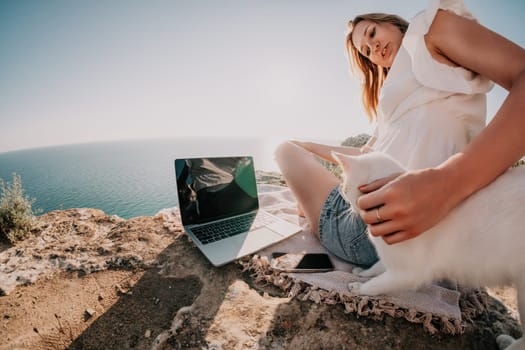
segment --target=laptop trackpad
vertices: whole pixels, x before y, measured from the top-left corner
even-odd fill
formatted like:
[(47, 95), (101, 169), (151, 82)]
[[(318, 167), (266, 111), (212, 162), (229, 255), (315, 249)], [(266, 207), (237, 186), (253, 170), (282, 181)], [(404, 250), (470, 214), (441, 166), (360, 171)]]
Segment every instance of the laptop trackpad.
[(237, 256), (241, 256), (252, 253), (263, 248), (275, 243), (283, 239), (284, 237), (274, 232), (266, 227), (264, 227), (251, 232), (245, 236), (243, 241), (238, 242), (240, 246)]

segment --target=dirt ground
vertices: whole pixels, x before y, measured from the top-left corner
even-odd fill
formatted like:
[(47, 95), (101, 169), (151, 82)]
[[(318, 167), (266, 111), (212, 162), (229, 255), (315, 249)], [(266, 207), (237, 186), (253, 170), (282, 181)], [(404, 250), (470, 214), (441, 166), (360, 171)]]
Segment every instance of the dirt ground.
[[(495, 299), (490, 299), (490, 311), (472, 322), (462, 336), (430, 335), (421, 328), (404, 320), (385, 317), (382, 321), (345, 314), (341, 306), (319, 305), (288, 298), (274, 287), (253, 285), (248, 274), (241, 272), (239, 266), (229, 265), (222, 271), (210, 271), (210, 280), (202, 281), (203, 275), (161, 276), (158, 269), (136, 270), (107, 270), (79, 277), (77, 273), (61, 273), (41, 279), (32, 285), (19, 287), (8, 296), (0, 297), (0, 349), (203, 349), (310, 349), (314, 348), (337, 349), (495, 349), (494, 337), (503, 329), (518, 337), (517, 325), (507, 313), (507, 307)], [(501, 288), (494, 291), (512, 310), (516, 307), (512, 288)], [(205, 284), (210, 284), (214, 287), (209, 289), (216, 294), (196, 304)], [(164, 333), (164, 342), (158, 341)]]
[(235, 262), (219, 268), (213, 267), (181, 231), (179, 223), (166, 224), (161, 217), (144, 217), (127, 220), (117, 219), (94, 209), (78, 209), (48, 213), (39, 219), (47, 225), (42, 234), (15, 247), (0, 244), (0, 293), (4, 280), (15, 274), (21, 278), (34, 276), (30, 272), (38, 267), (44, 272), (35, 281), (16, 278), (14, 288), (6, 289), (0, 299), (0, 350), (31, 349), (326, 349), (497, 349), (495, 337), (503, 332), (518, 338), (521, 334), (517, 318), (515, 292), (513, 288), (491, 289), (488, 298), (488, 310), (474, 319), (465, 321), (465, 331), (463, 335), (429, 334), (421, 325), (388, 316), (376, 319), (345, 312), (343, 305), (316, 304), (312, 301), (290, 298), (275, 286), (255, 283), (251, 275)]

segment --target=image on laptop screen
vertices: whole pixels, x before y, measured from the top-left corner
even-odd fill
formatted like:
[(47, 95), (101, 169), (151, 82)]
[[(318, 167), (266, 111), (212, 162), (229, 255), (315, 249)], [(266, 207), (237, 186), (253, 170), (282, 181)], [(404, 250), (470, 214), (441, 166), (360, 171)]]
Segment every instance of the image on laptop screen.
[(257, 189), (253, 161), (253, 157), (213, 157), (209, 158), (199, 158), (177, 159), (175, 163), (177, 182), (177, 188), (182, 221), (184, 225), (196, 224), (253, 211), (258, 209)]

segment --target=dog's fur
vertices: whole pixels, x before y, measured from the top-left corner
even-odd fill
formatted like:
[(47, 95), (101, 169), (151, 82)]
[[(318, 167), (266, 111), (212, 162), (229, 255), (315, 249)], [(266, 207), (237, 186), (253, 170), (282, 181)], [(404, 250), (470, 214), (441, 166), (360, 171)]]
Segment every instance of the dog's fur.
[[(525, 167), (511, 168), (491, 184), (473, 195), (458, 206), (434, 227), (414, 238), (397, 244), (388, 245), (379, 237), (368, 235), (375, 246), (381, 261), (367, 270), (354, 270), (362, 276), (374, 277), (364, 283), (350, 283), (349, 287), (353, 293), (367, 295), (377, 295), (405, 289), (414, 289), (424, 284), (446, 279), (456, 281), (460, 284), (474, 286), (492, 286), (514, 284), (518, 290), (518, 304), (522, 327), (525, 334), (525, 221)], [(374, 152), (356, 156), (349, 156), (337, 153), (333, 154), (343, 169), (344, 179), (342, 186), (342, 191), (347, 201), (355, 206), (360, 193), (357, 186), (397, 173), (406, 171), (400, 164), (384, 153)], [(525, 337), (524, 336), (506, 349), (525, 349)]]

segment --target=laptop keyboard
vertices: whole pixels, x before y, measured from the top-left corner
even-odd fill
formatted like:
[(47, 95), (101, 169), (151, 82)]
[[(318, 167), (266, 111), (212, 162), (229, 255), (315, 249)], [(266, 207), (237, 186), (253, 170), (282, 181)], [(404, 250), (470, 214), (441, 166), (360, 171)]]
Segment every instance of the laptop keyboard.
[(275, 222), (275, 218), (272, 216), (264, 212), (260, 212), (256, 213), (252, 213), (208, 224), (205, 224), (192, 228), (192, 232), (199, 240), (202, 244), (206, 244), (221, 240), (235, 235), (247, 232)]

